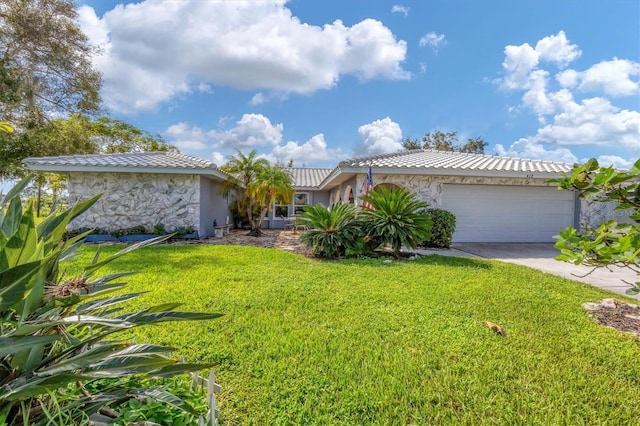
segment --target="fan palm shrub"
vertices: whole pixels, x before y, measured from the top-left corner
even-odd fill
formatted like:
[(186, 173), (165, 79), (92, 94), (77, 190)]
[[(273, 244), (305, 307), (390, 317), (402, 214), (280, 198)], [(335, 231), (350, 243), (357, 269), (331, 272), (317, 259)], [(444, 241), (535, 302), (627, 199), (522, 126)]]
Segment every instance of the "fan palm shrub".
[(314, 254), (319, 257), (333, 258), (344, 256), (347, 249), (356, 247), (358, 241), (362, 240), (363, 234), (362, 228), (356, 220), (356, 207), (352, 204), (333, 204), (328, 208), (322, 205), (318, 204), (311, 206), (305, 206), (300, 218), (300, 223), (308, 229), (301, 235), (300, 240), (313, 250)]
[[(19, 193), (29, 182), (25, 179), (6, 194), (0, 205), (0, 424), (85, 424), (88, 416), (109, 405), (116, 405), (134, 397), (143, 396), (161, 401), (191, 412), (195, 411), (177, 397), (160, 388), (132, 388), (121, 385), (116, 379), (131, 375), (160, 378), (209, 367), (211, 365), (180, 363), (170, 357), (171, 348), (150, 344), (139, 344), (118, 339), (115, 333), (135, 327), (167, 321), (212, 319), (220, 315), (179, 312), (173, 311), (179, 304), (174, 303), (155, 306), (136, 312), (125, 312), (121, 305), (142, 293), (108, 295), (126, 286), (121, 280), (131, 273), (118, 273), (100, 276), (97, 272), (101, 267), (132, 250), (161, 241), (169, 235), (128, 247), (106, 258), (101, 258), (99, 251), (78, 277), (67, 277), (63, 270), (65, 260), (73, 256), (91, 230), (64, 241), (62, 237), (68, 223), (89, 208), (100, 196), (94, 197), (72, 208), (53, 213), (36, 226), (32, 203), (24, 211)], [(106, 384), (97, 390), (87, 391), (86, 383), (97, 381)]]
[(361, 197), (372, 208), (363, 207), (360, 212), (359, 217), (364, 228), (364, 232), (370, 240), (383, 245), (390, 245), (395, 256), (398, 257), (402, 246), (415, 248), (422, 242), (429, 239), (432, 222), (430, 218), (421, 212), (429, 206), (426, 202), (418, 200), (413, 193), (404, 188), (392, 187), (390, 190), (383, 186), (378, 186), (367, 194)]

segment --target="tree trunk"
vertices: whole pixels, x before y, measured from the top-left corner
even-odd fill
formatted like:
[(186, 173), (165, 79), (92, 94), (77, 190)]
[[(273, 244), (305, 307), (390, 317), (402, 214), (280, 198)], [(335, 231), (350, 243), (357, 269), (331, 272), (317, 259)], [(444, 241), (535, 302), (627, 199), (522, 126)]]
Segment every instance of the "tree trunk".
[(41, 192), (42, 186), (39, 182), (37, 192), (36, 211), (36, 217), (40, 218), (41, 206)]

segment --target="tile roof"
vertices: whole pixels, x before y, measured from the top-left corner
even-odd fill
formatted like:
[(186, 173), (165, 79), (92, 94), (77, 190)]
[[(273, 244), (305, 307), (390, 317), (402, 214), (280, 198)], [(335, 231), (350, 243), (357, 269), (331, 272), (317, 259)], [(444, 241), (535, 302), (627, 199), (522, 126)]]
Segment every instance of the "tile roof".
[(333, 169), (317, 168), (289, 168), (288, 171), (292, 174), (294, 181), (294, 186), (299, 187), (318, 187), (323, 180), (330, 174)]
[(455, 152), (428, 150), (406, 150), (394, 153), (354, 158), (340, 162), (339, 167), (361, 167), (370, 166), (380, 168), (427, 169), (447, 171), (460, 170), (458, 171), (509, 172), (567, 173), (572, 170), (573, 165), (569, 163), (515, 158)]
[(177, 153), (171, 152), (143, 152), (137, 153), (98, 154), (62, 156), (54, 157), (36, 157), (28, 158), (24, 161), (29, 167), (37, 170), (39, 166), (56, 167), (69, 167), (71, 168), (80, 167), (105, 168), (105, 170), (110, 168), (155, 169), (217, 169), (216, 165), (207, 160), (200, 159)]

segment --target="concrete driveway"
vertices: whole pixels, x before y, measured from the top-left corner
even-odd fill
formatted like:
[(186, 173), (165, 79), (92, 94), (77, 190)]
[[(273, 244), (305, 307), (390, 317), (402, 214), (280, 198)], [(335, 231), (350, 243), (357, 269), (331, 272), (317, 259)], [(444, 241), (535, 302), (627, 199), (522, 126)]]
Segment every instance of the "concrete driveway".
[[(630, 287), (623, 282), (638, 282), (638, 276), (628, 269), (615, 268), (611, 271), (602, 267), (589, 274), (592, 269), (582, 265), (576, 265), (558, 261), (553, 258), (560, 253), (554, 248), (552, 243), (459, 243), (452, 246), (451, 255), (458, 255), (478, 257), (507, 262), (526, 266), (573, 280), (583, 282), (619, 294), (625, 295), (625, 291)], [(633, 297), (640, 300), (640, 296)]]

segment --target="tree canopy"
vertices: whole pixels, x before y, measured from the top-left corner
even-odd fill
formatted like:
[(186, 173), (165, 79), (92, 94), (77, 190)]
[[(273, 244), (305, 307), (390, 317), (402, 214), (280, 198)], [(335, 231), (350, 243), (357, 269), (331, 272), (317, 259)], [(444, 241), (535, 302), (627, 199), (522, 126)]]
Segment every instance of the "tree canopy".
[(468, 138), (466, 143), (462, 145), (458, 145), (458, 140), (457, 131), (449, 132), (443, 132), (439, 130), (432, 132), (427, 132), (420, 141), (416, 138), (407, 137), (402, 142), (402, 147), (409, 150), (424, 149), (431, 149), (441, 151), (452, 151), (469, 153), (484, 154), (484, 150), (488, 143), (483, 140), (482, 137)]
[(99, 111), (101, 79), (100, 73), (93, 68), (91, 57), (96, 50), (78, 27), (76, 7), (73, 0), (3, 0), (0, 4), (0, 86), (0, 117), (12, 123), (17, 129), (40, 123), (54, 116), (70, 112), (93, 114)]
[(65, 155), (155, 151), (179, 151), (176, 147), (167, 143), (160, 135), (152, 135), (148, 131), (142, 130), (123, 121), (105, 117), (95, 119), (72, 113), (68, 118), (57, 118), (44, 122), (37, 126), (31, 126), (17, 131), (12, 134), (0, 133), (0, 175), (7, 177), (18, 177), (25, 174), (23, 160), (28, 157), (54, 156)]

